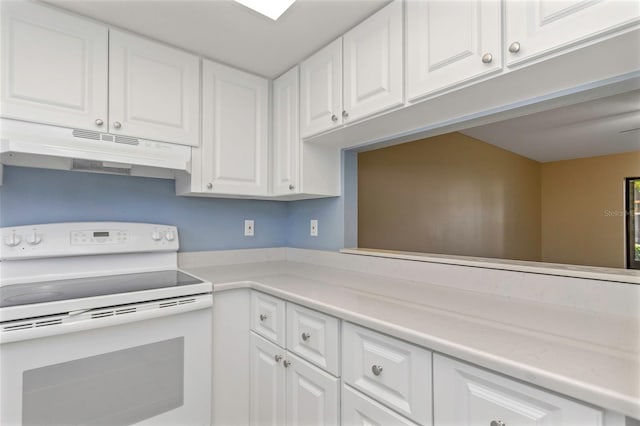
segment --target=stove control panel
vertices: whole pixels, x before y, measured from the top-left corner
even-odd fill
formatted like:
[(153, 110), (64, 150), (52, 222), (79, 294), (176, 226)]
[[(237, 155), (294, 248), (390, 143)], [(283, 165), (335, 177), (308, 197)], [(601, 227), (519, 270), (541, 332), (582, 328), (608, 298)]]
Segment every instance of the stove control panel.
[(70, 223), (48, 224), (0, 228), (0, 260), (87, 255), (166, 251), (177, 251), (179, 247), (177, 228), (175, 226), (137, 223), (113, 222), (76, 222)]

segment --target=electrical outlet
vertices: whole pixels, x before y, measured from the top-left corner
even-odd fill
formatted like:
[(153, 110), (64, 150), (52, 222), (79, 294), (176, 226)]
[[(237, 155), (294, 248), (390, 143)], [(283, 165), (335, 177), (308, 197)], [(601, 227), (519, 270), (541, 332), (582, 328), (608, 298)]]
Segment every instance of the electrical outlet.
[(310, 235), (314, 237), (317, 237), (318, 235), (318, 221), (317, 219), (314, 219), (310, 220)]
[(250, 236), (250, 237), (254, 236), (254, 220), (245, 220), (244, 225), (244, 235), (246, 236)]

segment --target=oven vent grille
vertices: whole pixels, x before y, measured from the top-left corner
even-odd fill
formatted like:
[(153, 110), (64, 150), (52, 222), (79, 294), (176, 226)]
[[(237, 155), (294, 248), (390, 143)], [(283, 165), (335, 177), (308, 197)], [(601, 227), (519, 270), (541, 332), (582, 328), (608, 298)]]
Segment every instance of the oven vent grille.
[(124, 307), (126, 308), (113, 309), (100, 311), (91, 313), (91, 319), (97, 319), (101, 318), (126, 314), (133, 313), (137, 311), (137, 307)]
[(6, 332), (13, 331), (35, 328), (57, 325), (62, 323), (62, 318), (55, 318), (53, 319), (49, 319), (37, 321), (24, 321), (16, 323), (12, 323), (2, 326), (2, 332)]
[(178, 304), (182, 305), (184, 304), (193, 303), (197, 300), (194, 298), (190, 298), (188, 299), (182, 299), (178, 301)]
[(159, 303), (159, 308), (164, 308), (177, 306), (178, 302), (176, 300), (172, 300), (172, 301), (163, 302)]

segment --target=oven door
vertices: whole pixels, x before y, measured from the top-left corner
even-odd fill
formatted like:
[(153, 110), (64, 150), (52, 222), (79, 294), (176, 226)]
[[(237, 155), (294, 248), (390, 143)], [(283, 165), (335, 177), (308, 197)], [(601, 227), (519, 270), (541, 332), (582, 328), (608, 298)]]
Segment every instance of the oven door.
[(119, 306), (44, 318), (3, 323), (0, 336), (0, 422), (3, 426), (16, 425), (209, 425), (211, 416), (211, 314), (212, 298), (210, 294), (191, 297), (182, 305), (180, 299)]

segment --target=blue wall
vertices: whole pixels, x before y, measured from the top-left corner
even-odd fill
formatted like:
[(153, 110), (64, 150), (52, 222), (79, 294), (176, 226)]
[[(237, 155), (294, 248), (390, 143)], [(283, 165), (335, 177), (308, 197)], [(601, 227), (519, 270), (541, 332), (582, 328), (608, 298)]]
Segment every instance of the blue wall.
[[(286, 246), (332, 250), (341, 249), (345, 244), (345, 197), (288, 202), (182, 197), (175, 196), (174, 181), (171, 180), (5, 166), (3, 184), (0, 188), (0, 227), (71, 221), (121, 221), (142, 222), (177, 225), (180, 234), (181, 251), (275, 247)], [(255, 237), (243, 236), (245, 219), (253, 219), (255, 223)], [(319, 237), (309, 237), (309, 219), (319, 219)], [(348, 162), (355, 167), (355, 161)]]

